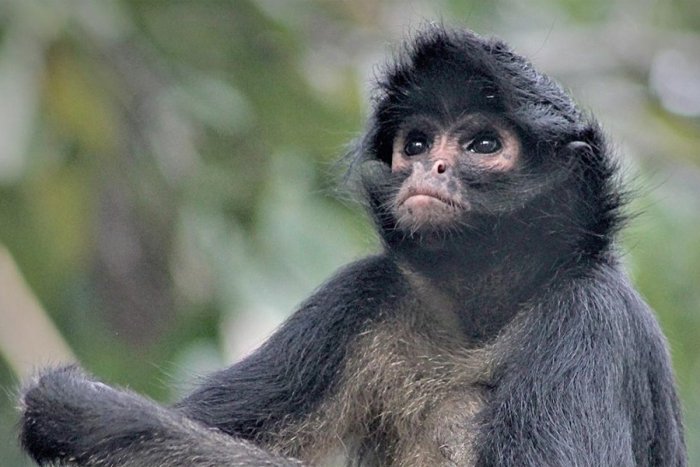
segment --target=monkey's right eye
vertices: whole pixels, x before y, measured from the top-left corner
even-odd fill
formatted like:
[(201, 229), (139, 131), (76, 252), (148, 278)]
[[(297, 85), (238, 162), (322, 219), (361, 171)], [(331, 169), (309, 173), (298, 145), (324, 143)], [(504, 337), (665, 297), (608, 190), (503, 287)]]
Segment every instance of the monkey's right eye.
[(410, 135), (407, 139), (404, 149), (404, 153), (408, 156), (414, 156), (419, 155), (425, 153), (429, 149), (430, 143), (427, 137), (421, 134), (422, 135)]

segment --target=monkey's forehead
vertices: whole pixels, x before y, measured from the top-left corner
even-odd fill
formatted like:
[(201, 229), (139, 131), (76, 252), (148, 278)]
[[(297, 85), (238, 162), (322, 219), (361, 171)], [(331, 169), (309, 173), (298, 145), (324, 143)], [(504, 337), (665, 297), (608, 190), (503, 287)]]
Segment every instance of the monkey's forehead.
[(497, 90), (491, 81), (477, 74), (440, 73), (433, 70), (411, 81), (411, 84), (387, 92), (377, 109), (381, 113), (385, 113), (384, 117), (399, 116), (403, 117), (414, 114), (424, 114), (446, 122), (456, 120), (467, 114), (488, 113), (505, 113), (508, 109), (503, 94), (504, 90)]
[(462, 113), (458, 118), (450, 119), (437, 119), (432, 115), (421, 112), (408, 115), (397, 125), (395, 137), (400, 136), (406, 136), (406, 133), (417, 130), (427, 133), (473, 132), (496, 128), (504, 130), (513, 131), (513, 127), (511, 123), (500, 114), (476, 112), (474, 113)]

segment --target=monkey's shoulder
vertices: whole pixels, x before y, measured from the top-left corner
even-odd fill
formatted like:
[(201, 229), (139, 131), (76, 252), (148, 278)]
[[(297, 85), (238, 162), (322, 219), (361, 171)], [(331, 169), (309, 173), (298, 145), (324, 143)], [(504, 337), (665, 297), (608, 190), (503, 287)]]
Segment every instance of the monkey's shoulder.
[(339, 268), (334, 274), (317, 288), (306, 301), (301, 304), (297, 312), (304, 314), (320, 309), (326, 314), (328, 310), (337, 309), (344, 310), (350, 308), (355, 310), (359, 306), (371, 306), (373, 302), (380, 303), (391, 303), (402, 291), (400, 272), (395, 262), (385, 252), (374, 255), (368, 256)]

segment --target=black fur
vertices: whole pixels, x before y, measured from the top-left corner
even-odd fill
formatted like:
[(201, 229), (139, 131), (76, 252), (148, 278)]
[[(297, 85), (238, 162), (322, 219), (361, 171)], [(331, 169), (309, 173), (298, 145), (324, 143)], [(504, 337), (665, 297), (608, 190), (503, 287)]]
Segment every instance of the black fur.
[[(665, 342), (651, 311), (633, 290), (617, 260), (614, 244), (625, 196), (616, 179), (617, 169), (596, 120), (583, 114), (557, 85), (498, 40), (485, 39), (468, 32), (430, 26), (421, 32), (387, 69), (378, 85), (368, 129), (353, 149), (354, 167), (386, 246), (382, 253), (350, 265), (316, 291), (262, 347), (241, 362), (210, 376), (194, 393), (167, 410), (137, 395), (101, 386), (74, 368), (46, 371), (26, 387), (22, 399), (22, 446), (40, 464), (92, 466), (296, 466), (293, 456), (312, 464), (343, 454), (349, 465), (605, 466), (682, 466), (686, 465), (681, 419)], [(498, 116), (514, 129), (522, 144), (522, 164), (511, 172), (492, 172), (457, 166), (454, 170), (473, 208), (452, 228), (439, 232), (407, 232), (399, 228), (391, 204), (407, 175), (391, 171), (392, 143), (403, 121), (417, 113), (448, 124), (467, 112)]]

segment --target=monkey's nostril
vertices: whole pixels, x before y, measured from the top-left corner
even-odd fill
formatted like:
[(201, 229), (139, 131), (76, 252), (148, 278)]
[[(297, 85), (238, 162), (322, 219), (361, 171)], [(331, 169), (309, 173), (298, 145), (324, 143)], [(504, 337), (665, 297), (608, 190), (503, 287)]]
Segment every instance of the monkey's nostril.
[(442, 174), (446, 171), (447, 165), (445, 161), (439, 160), (434, 165), (434, 169), (438, 174)]

